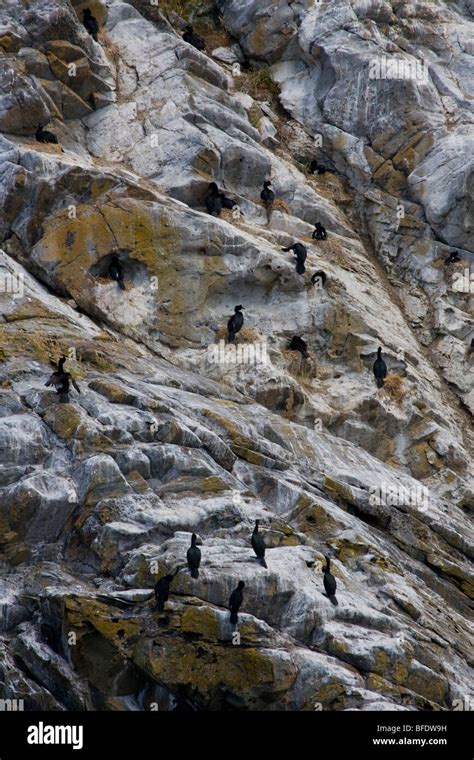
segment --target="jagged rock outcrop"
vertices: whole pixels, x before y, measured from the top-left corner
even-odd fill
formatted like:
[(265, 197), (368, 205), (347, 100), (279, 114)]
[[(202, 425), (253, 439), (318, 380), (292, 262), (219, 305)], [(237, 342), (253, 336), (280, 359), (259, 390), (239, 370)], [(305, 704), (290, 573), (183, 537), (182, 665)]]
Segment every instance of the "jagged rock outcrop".
[[(468, 619), (472, 600), (472, 363), (472, 211), (470, 154), (473, 132), (468, 73), (472, 64), (468, 4), (384, 2), (273, 3), (233, 0), (204, 3), (190, 13), (213, 56), (194, 49), (180, 38), (184, 22), (165, 1), (159, 7), (138, 0), (89, 3), (100, 22), (99, 42), (94, 42), (80, 23), (83, 2), (33, 0), (27, 8), (8, 2), (0, 36), (0, 172), (1, 176), (0, 331), (0, 696), (23, 698), (27, 709), (169, 709), (182, 698), (199, 710), (445, 709), (472, 691), (472, 654)], [(385, 55), (425, 60), (429, 81), (371, 80), (366, 73), (372, 58)], [(64, 404), (45, 383), (61, 354), (79, 386)], [(213, 180), (239, 205), (215, 218), (205, 212), (204, 193)], [(156, 612), (152, 589), (159, 576), (178, 569), (163, 616)], [(238, 302), (245, 305), (245, 325), (231, 351), (224, 341), (226, 322)], [(238, 630), (229, 624), (228, 597), (240, 578), (247, 584)], [(323, 594), (321, 568), (329, 551), (338, 586), (336, 608)], [(267, 570), (254, 560), (249, 534), (258, 518), (267, 544)], [(199, 579), (190, 578), (185, 560), (192, 531), (202, 539)], [(380, 344), (390, 373), (385, 388), (377, 391), (371, 369)], [(298, 275), (288, 246), (298, 239), (308, 248), (305, 275)], [(55, 131), (61, 146), (38, 144), (33, 137), (39, 121)], [(304, 166), (317, 154), (338, 174), (308, 175)], [(113, 255), (119, 255), (125, 269), (125, 290), (107, 275)], [(263, 180), (270, 178), (277, 198), (270, 214), (259, 199)], [(309, 359), (286, 348), (295, 334), (306, 337)], [(328, 230), (327, 242), (310, 237), (318, 219)], [(322, 268), (328, 276), (323, 288), (311, 284), (311, 275)], [(460, 264), (442, 264), (450, 250), (458, 250)]]

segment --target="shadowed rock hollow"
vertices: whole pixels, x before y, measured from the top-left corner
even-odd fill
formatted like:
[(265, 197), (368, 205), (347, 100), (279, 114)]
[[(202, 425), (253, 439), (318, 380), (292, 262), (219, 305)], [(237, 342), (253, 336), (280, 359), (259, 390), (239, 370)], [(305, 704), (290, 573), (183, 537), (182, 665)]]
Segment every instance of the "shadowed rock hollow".
[[(0, 243), (0, 698), (23, 698), (28, 710), (171, 709), (177, 698), (200, 710), (446, 710), (472, 692), (472, 526), (473, 292), (473, 26), (471, 2), (408, 3), (403, 0), (334, 0), (330, 3), (239, 0), (187, 2), (6, 0), (0, 18)], [(81, 389), (64, 404), (45, 383), (60, 355)], [(385, 57), (420, 64), (423, 77), (372, 79), (369, 68)], [(213, 180), (239, 205), (215, 218), (205, 212), (204, 195)], [(236, 304), (244, 304), (245, 324), (232, 351), (225, 345), (226, 323)], [(177, 570), (163, 615), (156, 611), (152, 590), (159, 576)], [(185, 563), (192, 532), (199, 536), (202, 561), (198, 579), (192, 579)], [(240, 579), (246, 583), (237, 629), (229, 623), (228, 598)], [(249, 540), (256, 518), (265, 537), (267, 570), (255, 560)], [(337, 607), (323, 593), (322, 570), (326, 553), (337, 581)], [(386, 386), (378, 390), (371, 370), (379, 344), (388, 367)], [(281, 251), (297, 240), (307, 247), (306, 273), (298, 275), (292, 254)], [(209, 51), (202, 53), (182, 40), (182, 29), (191, 20)], [(100, 23), (98, 43), (81, 24), (83, 8), (90, 7)], [(114, 254), (125, 267), (125, 291), (107, 275)], [(277, 199), (270, 214), (259, 199), (265, 179), (270, 179)], [(60, 145), (39, 144), (34, 134), (39, 122), (57, 135)], [(305, 337), (310, 357), (286, 349), (293, 335)], [(266, 361), (232, 361), (248, 345)], [(332, 171), (308, 175), (307, 166), (315, 156)], [(316, 220), (328, 229), (327, 242), (311, 238)], [(317, 269), (328, 275), (324, 288), (310, 283)], [(443, 263), (453, 250), (459, 262)]]

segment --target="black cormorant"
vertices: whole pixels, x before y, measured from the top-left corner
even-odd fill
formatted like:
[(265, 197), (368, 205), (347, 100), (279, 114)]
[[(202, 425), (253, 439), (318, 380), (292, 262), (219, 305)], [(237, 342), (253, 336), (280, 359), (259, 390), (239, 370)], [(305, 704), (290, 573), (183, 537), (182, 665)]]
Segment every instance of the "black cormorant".
[(311, 162), (309, 170), (311, 174), (324, 174), (326, 171), (326, 167), (323, 165), (319, 164), (317, 160), (313, 159)]
[(244, 322), (244, 318), (241, 312), (244, 307), (241, 305), (237, 305), (234, 309), (234, 313), (229, 319), (227, 324), (228, 332), (228, 342), (231, 343), (235, 341), (236, 334), (240, 331), (242, 327)]
[(454, 263), (457, 263), (461, 260), (457, 251), (451, 251), (446, 259), (445, 258), (444, 264), (447, 265)]
[(208, 212), (214, 216), (219, 216), (222, 209), (222, 201), (217, 184), (215, 182), (211, 182), (208, 187), (208, 189), (205, 198), (205, 205)]
[(119, 287), (123, 290), (125, 290), (124, 277), (124, 273), (122, 265), (119, 260), (118, 256), (114, 255), (109, 266), (108, 272), (110, 277), (118, 283)]
[(229, 198), (222, 192), (219, 193), (221, 200), (223, 209), (224, 208), (229, 209), (233, 209), (237, 204), (234, 200)]
[(470, 343), (469, 352), (470, 353), (474, 352), (474, 338), (472, 338)]
[(301, 337), (297, 336), (293, 336), (291, 340), (288, 345), (288, 350), (299, 351), (305, 359), (308, 359), (308, 354), (307, 345), (305, 341)]
[(321, 282), (322, 286), (324, 286), (327, 279), (327, 276), (325, 272), (321, 270), (318, 270), (312, 275), (311, 280), (311, 284), (313, 285), (315, 284), (318, 277)]
[(237, 624), (238, 620), (238, 612), (243, 602), (243, 590), (245, 586), (244, 581), (239, 581), (237, 588), (232, 592), (229, 601), (229, 608), (231, 612), (230, 619), (231, 624)]
[(291, 250), (294, 252), (296, 259), (296, 270), (298, 274), (304, 274), (305, 270), (305, 263), (307, 256), (307, 249), (302, 243), (296, 243), (291, 246), (286, 248), (282, 248), (282, 251), (287, 252)]
[(373, 368), (373, 372), (375, 377), (377, 381), (377, 387), (381, 389), (384, 385), (384, 381), (387, 374), (387, 368), (386, 364), (381, 355), (382, 351), (382, 347), (379, 347), (377, 351), (377, 358), (374, 363)]
[(38, 123), (38, 127), (36, 131), (35, 136), (37, 141), (43, 143), (47, 143), (58, 144), (58, 140), (57, 136), (53, 133), (47, 130), (43, 130), (43, 125), (39, 124)]
[(164, 612), (164, 604), (168, 601), (169, 597), (170, 589), (170, 585), (174, 577), (175, 576), (171, 574), (167, 574), (159, 579), (155, 585), (154, 590), (157, 606), (159, 612)]
[(67, 358), (63, 356), (59, 361), (55, 370), (45, 384), (46, 387), (54, 386), (55, 390), (60, 397), (60, 403), (69, 403), (69, 398), (70, 382), (79, 394), (80, 392), (80, 388), (70, 374), (64, 370), (64, 364)]
[(271, 206), (275, 198), (274, 191), (268, 188), (272, 184), (271, 181), (265, 181), (263, 184), (263, 189), (260, 195), (261, 198), (267, 206)]
[(259, 520), (256, 520), (254, 529), (252, 534), (251, 541), (252, 547), (256, 555), (259, 560), (261, 565), (265, 568), (268, 568), (265, 559), (265, 543), (263, 537), (259, 532)]
[(232, 209), (237, 205), (235, 201), (227, 197), (224, 192), (220, 191), (216, 183), (212, 181), (209, 185), (205, 198), (205, 203), (207, 211), (214, 216), (219, 216), (222, 208)]
[(327, 238), (327, 233), (325, 228), (324, 227), (320, 222), (316, 222), (315, 224), (315, 228), (312, 234), (312, 238), (314, 239), (321, 240), (326, 240)]
[(325, 555), (326, 562), (326, 566), (323, 570), (324, 576), (323, 581), (326, 594), (329, 599), (334, 606), (338, 606), (338, 602), (335, 595), (337, 586), (336, 581), (334, 577), (330, 572), (330, 557), (327, 555)]
[(205, 51), (206, 47), (203, 39), (194, 33), (193, 27), (191, 25), (187, 25), (184, 32), (183, 36), (183, 40), (193, 46), (197, 49), (201, 51)]
[(190, 569), (192, 578), (197, 579), (199, 576), (199, 568), (201, 561), (201, 553), (200, 549), (196, 546), (197, 536), (193, 532), (191, 540), (191, 545), (187, 552), (187, 561), (189, 569)]
[(97, 20), (92, 14), (89, 8), (85, 8), (83, 11), (83, 23), (85, 28), (88, 32), (93, 38), (97, 42), (98, 40), (97, 35), (99, 30), (99, 26)]

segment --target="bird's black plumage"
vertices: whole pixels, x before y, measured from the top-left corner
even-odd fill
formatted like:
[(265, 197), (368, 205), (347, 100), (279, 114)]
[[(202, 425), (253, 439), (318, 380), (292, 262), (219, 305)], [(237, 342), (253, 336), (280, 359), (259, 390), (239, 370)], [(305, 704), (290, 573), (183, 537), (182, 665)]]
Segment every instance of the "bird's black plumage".
[(275, 198), (275, 193), (270, 189), (271, 181), (265, 181), (263, 184), (263, 189), (261, 192), (260, 196), (266, 205), (271, 205)]
[(76, 391), (80, 393), (80, 389), (78, 385), (69, 373), (64, 370), (64, 365), (66, 361), (66, 357), (63, 356), (59, 361), (55, 370), (45, 384), (46, 387), (53, 386), (59, 396), (60, 403), (69, 403), (69, 398), (70, 384), (72, 384)]
[(195, 34), (192, 25), (187, 25), (184, 32), (183, 36), (183, 40), (197, 49), (201, 51), (206, 51), (205, 41), (199, 36)]
[(229, 319), (227, 324), (228, 332), (228, 342), (230, 343), (235, 341), (236, 334), (240, 331), (242, 327), (244, 322), (244, 318), (241, 312), (244, 307), (241, 305), (237, 305), (234, 309), (234, 313)]
[(57, 136), (53, 133), (47, 130), (43, 129), (43, 125), (39, 124), (35, 134), (36, 139), (38, 142), (45, 143), (58, 144), (58, 140)]
[(123, 267), (118, 257), (114, 255), (109, 266), (108, 272), (110, 277), (118, 283), (119, 287), (123, 290), (125, 290), (124, 277), (124, 272)]
[(201, 553), (200, 549), (196, 546), (197, 536), (193, 532), (191, 540), (191, 545), (187, 551), (187, 561), (189, 569), (190, 569), (192, 578), (197, 579), (199, 576), (199, 569), (201, 561)]
[(325, 272), (321, 270), (317, 270), (312, 276), (311, 279), (311, 283), (313, 286), (318, 278), (321, 282), (323, 286), (324, 286), (327, 279), (327, 276)]
[(222, 201), (217, 184), (213, 182), (211, 182), (208, 187), (208, 189), (205, 198), (205, 203), (208, 213), (214, 216), (219, 216), (221, 212), (222, 208)]
[(377, 358), (374, 363), (373, 368), (373, 372), (377, 382), (377, 387), (380, 388), (384, 386), (384, 381), (387, 374), (387, 367), (385, 362), (382, 358), (382, 347), (379, 347), (377, 351)]
[(314, 239), (321, 240), (326, 240), (327, 238), (327, 233), (325, 228), (324, 227), (320, 222), (316, 222), (315, 224), (315, 228), (312, 234), (312, 238)]
[(325, 591), (327, 596), (333, 605), (336, 606), (339, 604), (335, 595), (337, 586), (336, 581), (334, 577), (330, 572), (330, 559), (327, 555), (325, 556), (326, 562), (326, 566), (323, 570), (324, 575), (323, 580)]
[(451, 251), (447, 257), (444, 262), (445, 266), (453, 263), (457, 263), (460, 261), (460, 257), (458, 252), (456, 251)]
[(95, 17), (91, 13), (90, 9), (87, 8), (83, 10), (83, 23), (85, 28), (95, 41), (98, 41), (97, 35), (99, 30), (99, 26), (97, 21)]
[(306, 360), (308, 357), (308, 351), (306, 342), (302, 338), (298, 336), (293, 336), (291, 340), (288, 345), (289, 350), (299, 351), (303, 356)]
[(470, 343), (469, 352), (470, 353), (474, 352), (474, 338), (472, 338)]
[(169, 599), (170, 587), (171, 583), (174, 577), (175, 576), (171, 574), (167, 574), (159, 579), (155, 585), (154, 590), (157, 606), (158, 611), (163, 613), (165, 601), (166, 603)]
[(208, 213), (214, 216), (219, 216), (221, 212), (222, 208), (231, 209), (236, 206), (236, 202), (226, 196), (224, 192), (220, 191), (216, 183), (215, 182), (211, 182), (208, 187), (205, 198), (205, 203)]
[(238, 620), (238, 612), (243, 602), (243, 590), (246, 584), (242, 581), (239, 581), (238, 585), (231, 594), (229, 601), (230, 617), (230, 622), (233, 624), (237, 624)]
[(310, 164), (310, 168), (309, 169), (310, 173), (315, 174), (324, 174), (326, 171), (326, 167), (323, 165), (319, 164), (317, 160), (313, 159)]
[(256, 520), (254, 529), (252, 534), (251, 541), (252, 547), (254, 551), (256, 556), (259, 560), (261, 565), (265, 568), (268, 568), (265, 559), (265, 552), (266, 548), (265, 543), (263, 536), (259, 532), (259, 520)]
[(220, 192), (220, 196), (222, 204), (222, 207), (228, 209), (233, 209), (237, 204), (234, 200), (229, 198), (222, 192)]
[(293, 251), (296, 258), (296, 270), (298, 274), (304, 274), (305, 270), (305, 263), (307, 256), (307, 250), (305, 246), (301, 243), (298, 242), (290, 246), (282, 249), (282, 251), (287, 252), (291, 250)]

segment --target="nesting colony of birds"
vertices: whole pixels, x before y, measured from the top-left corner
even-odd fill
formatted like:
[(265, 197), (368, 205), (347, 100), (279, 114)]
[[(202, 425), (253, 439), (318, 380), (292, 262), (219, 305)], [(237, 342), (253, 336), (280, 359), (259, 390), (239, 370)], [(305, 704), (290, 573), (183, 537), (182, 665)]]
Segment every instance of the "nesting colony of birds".
[[(473, 277), (472, 198), (457, 156), (474, 147), (468, 97), (453, 61), (470, 71), (467, 12), (443, 2), (409, 12), (402, 1), (302, 5), (289, 14), (286, 2), (227, 0), (174, 7), (173, 3), (50, 1), (32, 0), (0, 12), (5, 73), (0, 114), (1, 221), (0, 432), (5, 468), (0, 480), (0, 608), (0, 682), (7, 698), (25, 698), (28, 710), (173, 710), (354, 710), (447, 710), (471, 688), (469, 615), (473, 589), (469, 558), (472, 545)], [(414, 58), (430, 46), (437, 29), (457, 29), (459, 44), (439, 36), (442, 53), (430, 66), (429, 81), (371, 78), (368, 67), (375, 55)], [(235, 363), (205, 359), (220, 335)], [(252, 350), (264, 344), (266, 361), (252, 361)], [(452, 289), (453, 275), (467, 283), (465, 291)]]

